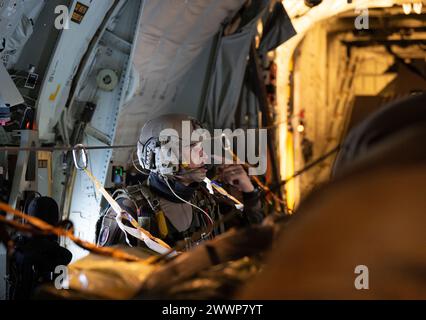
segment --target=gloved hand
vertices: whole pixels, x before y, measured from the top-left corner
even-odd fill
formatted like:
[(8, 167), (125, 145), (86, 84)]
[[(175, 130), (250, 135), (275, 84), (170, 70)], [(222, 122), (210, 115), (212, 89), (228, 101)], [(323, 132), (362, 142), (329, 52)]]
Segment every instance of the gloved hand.
[(236, 187), (240, 191), (245, 193), (249, 193), (254, 191), (255, 189), (247, 173), (241, 165), (235, 164), (237, 165), (231, 164), (233, 165), (224, 165), (219, 168), (219, 173), (223, 181), (227, 183)]

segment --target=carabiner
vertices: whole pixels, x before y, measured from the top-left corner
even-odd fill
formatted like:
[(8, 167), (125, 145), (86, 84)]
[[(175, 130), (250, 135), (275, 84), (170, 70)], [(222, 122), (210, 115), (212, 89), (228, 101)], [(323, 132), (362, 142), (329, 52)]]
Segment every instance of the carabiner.
[(87, 151), (84, 145), (82, 144), (78, 144), (76, 145), (75, 145), (72, 151), (74, 163), (75, 167), (79, 170), (83, 170), (87, 168), (88, 164), (88, 158)]

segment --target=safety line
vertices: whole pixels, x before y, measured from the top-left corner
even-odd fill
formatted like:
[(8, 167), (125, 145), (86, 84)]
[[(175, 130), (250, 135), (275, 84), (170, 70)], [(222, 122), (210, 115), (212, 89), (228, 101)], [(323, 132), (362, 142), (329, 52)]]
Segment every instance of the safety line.
[[(65, 146), (61, 147), (0, 147), (0, 152), (3, 151), (9, 151), (9, 152), (13, 151), (17, 152), (22, 151), (28, 151), (32, 152), (41, 151), (53, 152), (58, 151), (71, 151), (76, 150), (78, 149), (74, 146), (75, 147), (69, 146)], [(131, 145), (127, 145), (107, 146), (85, 146), (86, 151), (87, 150), (95, 150), (116, 149), (125, 149), (136, 148), (135, 144)]]

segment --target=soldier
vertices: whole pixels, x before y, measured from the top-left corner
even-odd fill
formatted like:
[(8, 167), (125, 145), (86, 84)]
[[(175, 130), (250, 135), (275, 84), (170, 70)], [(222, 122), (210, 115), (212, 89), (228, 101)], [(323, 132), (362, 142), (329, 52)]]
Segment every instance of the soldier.
[[(223, 232), (231, 226), (241, 226), (260, 223), (264, 218), (259, 199), (259, 192), (253, 185), (244, 168), (240, 165), (231, 165), (221, 166), (218, 171), (223, 181), (231, 191), (236, 192), (244, 204), (242, 211), (236, 209), (234, 203), (225, 197), (210, 194), (204, 182), (208, 169), (206, 164), (209, 156), (205, 153), (202, 143), (198, 141), (189, 141), (183, 137), (182, 123), (187, 120), (191, 125), (191, 132), (203, 128), (197, 120), (186, 115), (168, 114), (150, 120), (142, 128), (137, 147), (137, 151), (139, 162), (144, 169), (149, 171), (149, 177), (142, 183), (116, 192), (114, 196), (120, 206), (135, 218), (143, 228), (172, 246), (181, 241), (186, 244), (186, 248), (190, 247)], [(97, 241), (100, 246), (109, 246), (125, 242), (125, 234), (118, 228), (113, 210), (109, 208), (100, 218), (97, 225)], [(129, 235), (129, 240), (132, 245), (137, 245), (137, 240)], [(164, 134), (167, 130), (171, 134)]]
[[(58, 237), (51, 235), (35, 235), (31, 237), (19, 236), (15, 241), (15, 245), (14, 252), (11, 263), (11, 291), (10, 296), (12, 300), (26, 300), (31, 298), (35, 291), (41, 284), (53, 282), (53, 274), (57, 266), (66, 266), (72, 261), (72, 255), (70, 251), (60, 246)], [(29, 204), (27, 211), (29, 216), (35, 217), (48, 223), (53, 226), (58, 226), (60, 219), (59, 209), (55, 199), (48, 197), (35, 197)]]

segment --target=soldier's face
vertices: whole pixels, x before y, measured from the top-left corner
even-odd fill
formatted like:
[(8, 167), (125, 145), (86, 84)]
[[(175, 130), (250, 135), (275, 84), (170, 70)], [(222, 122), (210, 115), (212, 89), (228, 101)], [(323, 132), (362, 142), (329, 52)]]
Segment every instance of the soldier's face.
[(197, 142), (188, 146), (183, 146), (182, 151), (182, 160), (183, 158), (182, 164), (183, 168), (187, 170), (187, 173), (185, 173), (185, 178), (194, 182), (200, 182), (204, 180), (206, 176), (207, 170), (205, 165), (209, 156), (204, 152), (203, 147), (201, 142)]

